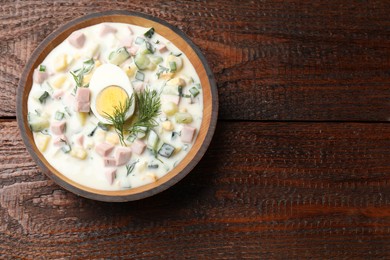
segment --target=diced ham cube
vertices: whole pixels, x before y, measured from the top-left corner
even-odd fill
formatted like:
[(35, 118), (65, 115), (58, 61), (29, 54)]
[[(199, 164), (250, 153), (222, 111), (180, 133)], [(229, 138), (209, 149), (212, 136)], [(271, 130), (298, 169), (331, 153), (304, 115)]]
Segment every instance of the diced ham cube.
[(176, 95), (162, 95), (161, 100), (163, 100), (165, 102), (172, 102), (176, 104), (177, 105), (179, 104), (180, 100), (180, 96)]
[(134, 141), (134, 142), (131, 147), (132, 152), (134, 152), (136, 154), (141, 155), (144, 151), (146, 147), (146, 145), (143, 141), (139, 140), (138, 140)]
[(126, 164), (130, 159), (131, 155), (131, 151), (133, 151), (129, 148), (124, 147), (120, 147), (115, 150), (115, 154), (114, 156), (116, 161), (116, 165), (119, 166)]
[(47, 72), (40, 71), (37, 69), (35, 69), (33, 75), (33, 79), (34, 83), (42, 84), (48, 77), (49, 76)]
[(116, 177), (116, 171), (118, 171), (114, 168), (110, 168), (112, 169), (106, 169), (105, 171), (105, 175), (107, 180), (110, 185), (112, 185)]
[(103, 142), (103, 143), (98, 144), (95, 146), (95, 150), (100, 156), (105, 157), (109, 155), (113, 149), (114, 147), (114, 145), (107, 143)]
[(76, 143), (81, 146), (83, 146), (84, 142), (84, 135), (80, 134), (80, 135), (76, 137)]
[(116, 33), (117, 31), (117, 29), (107, 24), (103, 24), (105, 25), (102, 25), (102, 27), (100, 31), (100, 36), (104, 36), (110, 33)]
[(81, 48), (83, 47), (85, 42), (86, 38), (85, 34), (79, 31), (75, 31), (77, 32), (72, 33), (68, 38), (69, 43), (76, 48), (80, 49)]
[(53, 97), (55, 99), (62, 99), (60, 98), (64, 95), (64, 91), (62, 90), (58, 90), (54, 91), (52, 98)]
[(133, 37), (128, 35), (127, 35), (121, 39), (121, 45), (129, 48), (132, 46), (133, 41)]
[(75, 98), (76, 96), (76, 101), (81, 102), (89, 102), (90, 98), (90, 90), (87, 88), (77, 88), (76, 94)]
[(103, 157), (104, 165), (104, 166), (109, 167), (110, 167), (116, 166), (116, 160), (114, 158), (110, 157), (105, 157), (104, 159)]
[(134, 54), (135, 56), (137, 52), (139, 48), (139, 47), (135, 45), (134, 45), (129, 48), (127, 48), (127, 50), (130, 54), (134, 56)]
[(196, 128), (189, 126), (184, 126), (181, 132), (181, 138), (182, 142), (187, 143), (191, 143), (195, 134), (196, 130)]
[(66, 125), (66, 122), (64, 121), (58, 121), (60, 122), (54, 121), (56, 122), (52, 122), (50, 128), (52, 133), (58, 135), (62, 135), (64, 133)]
[(90, 102), (80, 102), (76, 101), (75, 104), (75, 108), (74, 108), (76, 112), (86, 112), (84, 113), (90, 112)]
[(136, 81), (132, 82), (133, 87), (135, 92), (141, 93), (140, 92), (144, 91), (144, 83), (141, 81)]
[(54, 139), (53, 144), (57, 146), (61, 146), (65, 144), (66, 142), (67, 144), (67, 139), (65, 135), (59, 135), (61, 136), (56, 136)]
[(168, 50), (166, 46), (167, 45), (161, 44), (157, 44), (156, 46), (157, 50), (161, 53), (167, 52)]

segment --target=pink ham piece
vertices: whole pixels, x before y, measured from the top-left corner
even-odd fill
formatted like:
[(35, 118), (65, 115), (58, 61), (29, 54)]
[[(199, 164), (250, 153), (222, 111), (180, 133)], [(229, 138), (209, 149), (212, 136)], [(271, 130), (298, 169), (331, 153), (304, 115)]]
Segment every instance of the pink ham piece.
[(135, 56), (137, 52), (139, 48), (140, 47), (134, 45), (134, 46), (129, 47), (131, 48), (127, 48), (127, 50), (130, 54), (134, 56), (134, 54)]
[(53, 144), (57, 146), (60, 146), (65, 144), (66, 142), (67, 144), (67, 139), (65, 135), (60, 135), (62, 136), (56, 136), (54, 139)]
[(84, 142), (84, 135), (80, 134), (80, 135), (76, 137), (76, 143), (81, 146), (83, 146)]
[(167, 45), (161, 44), (157, 44), (156, 46), (157, 50), (161, 53), (167, 52), (168, 50), (166, 46)]
[(104, 165), (104, 166), (109, 167), (110, 167), (116, 166), (116, 160), (114, 158), (110, 157), (105, 157), (104, 159), (103, 157)]
[(90, 90), (87, 88), (77, 88), (76, 96), (74, 97), (76, 97), (76, 101), (81, 102), (89, 102), (90, 98)]
[(179, 104), (180, 100), (180, 96), (176, 95), (162, 95), (161, 99), (167, 102), (172, 102), (176, 104), (177, 105)]
[(95, 150), (100, 156), (105, 157), (109, 155), (113, 149), (114, 147), (114, 145), (108, 143), (102, 142), (104, 143), (97, 144), (95, 148)]
[(105, 174), (107, 180), (110, 185), (112, 185), (116, 177), (116, 171), (118, 171), (114, 168), (110, 168), (112, 169), (106, 169)]
[(64, 91), (62, 90), (57, 90), (55, 91), (54, 92), (52, 97), (54, 97), (52, 98), (59, 100), (57, 99), (61, 99), (64, 94)]
[(128, 35), (125, 36), (125, 37), (121, 39), (121, 44), (122, 46), (130, 48), (132, 45), (133, 41), (133, 37)]
[(116, 33), (117, 31), (117, 29), (109, 25), (105, 24), (104, 24), (101, 29), (100, 31), (100, 35), (101, 37), (106, 35), (110, 33)]
[(181, 132), (181, 138), (182, 142), (187, 143), (191, 143), (195, 134), (196, 130), (196, 128), (188, 126), (184, 126)]
[(131, 151), (133, 151), (129, 148), (123, 147), (118, 147), (115, 151), (114, 157), (115, 157), (116, 162), (116, 166), (120, 166), (125, 164), (130, 160), (131, 156)]
[(76, 31), (69, 36), (68, 40), (70, 44), (74, 47), (79, 49), (83, 47), (86, 39), (86, 37), (84, 33), (77, 31)]
[(141, 155), (144, 151), (146, 147), (146, 145), (143, 141), (139, 140), (138, 140), (134, 141), (134, 142), (131, 147), (132, 152), (134, 152), (136, 154)]
[(86, 112), (84, 113), (90, 112), (90, 102), (77, 102), (76, 100), (75, 111), (78, 112)]
[(49, 76), (47, 72), (39, 71), (39, 69), (35, 69), (33, 75), (33, 79), (34, 83), (41, 84), (45, 81), (48, 77)]
[(54, 121), (56, 122), (52, 122), (50, 128), (52, 133), (58, 135), (62, 135), (64, 133), (66, 125), (66, 122), (64, 121), (58, 121), (60, 122)]
[(89, 112), (90, 110), (90, 101), (89, 103), (90, 95), (90, 90), (87, 88), (78, 88), (76, 93), (75, 100), (75, 108), (74, 106), (75, 111), (80, 112)]

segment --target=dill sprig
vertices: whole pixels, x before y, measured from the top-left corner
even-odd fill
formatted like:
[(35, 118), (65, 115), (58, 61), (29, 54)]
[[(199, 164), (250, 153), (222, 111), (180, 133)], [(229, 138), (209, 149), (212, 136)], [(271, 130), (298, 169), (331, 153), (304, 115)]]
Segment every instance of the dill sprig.
[(90, 73), (94, 67), (95, 63), (93, 59), (92, 58), (83, 62), (82, 68), (78, 69), (74, 71), (70, 71), (70, 73), (73, 77), (74, 81), (75, 81), (76, 85), (74, 89), (74, 93), (76, 93), (77, 88), (80, 87), (88, 87), (88, 85), (83, 86), (83, 83), (84, 75)]
[(131, 97), (126, 99), (125, 103), (123, 105), (120, 101), (119, 105), (114, 107), (114, 110), (113, 115), (111, 115), (105, 112), (104, 113), (105, 116), (109, 122), (111, 124), (114, 126), (115, 130), (119, 137), (120, 141), (123, 146), (127, 146), (124, 140), (124, 130), (125, 132), (124, 126), (126, 119), (126, 115), (133, 102), (133, 94)]
[(156, 118), (160, 113), (160, 109), (161, 105), (159, 95), (156, 90), (151, 90), (147, 89), (144, 91), (136, 94), (137, 103), (138, 109), (138, 117), (136, 121), (128, 130), (131, 135), (135, 136), (139, 133), (143, 133), (158, 125)]

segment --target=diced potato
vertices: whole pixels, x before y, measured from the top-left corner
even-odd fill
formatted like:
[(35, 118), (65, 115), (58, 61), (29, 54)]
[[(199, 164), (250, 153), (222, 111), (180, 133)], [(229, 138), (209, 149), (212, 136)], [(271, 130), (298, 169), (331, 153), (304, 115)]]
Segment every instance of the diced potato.
[(159, 77), (159, 79), (168, 80), (169, 80), (173, 77), (174, 73), (170, 72), (168, 73), (161, 73)]
[(174, 78), (168, 81), (167, 84), (167, 85), (172, 86), (182, 86), (182, 87), (186, 86), (186, 81), (183, 79), (179, 77), (175, 78)]
[(70, 155), (81, 160), (82, 160), (86, 159), (87, 155), (87, 151), (85, 150), (81, 147), (73, 147), (71, 151), (70, 150)]
[(146, 169), (147, 165), (147, 162), (145, 161), (140, 161), (137, 165), (137, 170), (138, 172), (142, 172)]
[(66, 54), (62, 54), (58, 56), (57, 56), (54, 62), (54, 68), (56, 72), (64, 71), (67, 68), (68, 64), (67, 56)]
[(133, 64), (126, 65), (124, 69), (124, 70), (128, 77), (133, 77), (135, 73), (137, 70), (137, 69), (136, 65), (132, 63)]
[(87, 85), (87, 83), (88, 85), (90, 81), (93, 74), (92, 72), (89, 73), (83, 76), (83, 86)]
[(51, 86), (57, 89), (63, 88), (62, 87), (63, 85), (67, 79), (67, 76), (65, 75), (60, 75), (56, 77), (51, 81)]
[(78, 112), (77, 115), (77, 117), (82, 127), (83, 126), (84, 126), (89, 115), (88, 113), (80, 112)]
[(175, 114), (178, 110), (178, 106), (175, 103), (171, 102), (165, 102), (167, 103), (163, 103), (162, 108), (162, 110), (166, 115), (171, 116)]
[(184, 113), (188, 112), (187, 111), (187, 109), (183, 107), (183, 108), (180, 109), (179, 112)]
[(49, 142), (51, 138), (51, 136), (50, 135), (46, 135), (39, 133), (38, 132), (35, 136), (35, 140), (37, 147), (41, 152), (45, 152), (47, 148)]
[(167, 131), (172, 131), (174, 128), (173, 124), (171, 123), (173, 122), (167, 121), (166, 121), (161, 124), (163, 129)]
[(93, 68), (96, 68), (102, 65), (102, 62), (99, 60), (95, 60), (95, 66), (94, 64), (95, 67)]
[(50, 123), (48, 119), (48, 117), (43, 116), (39, 116), (35, 114), (29, 113), (28, 116), (28, 121), (30, 128), (33, 132), (39, 132), (49, 127)]
[(115, 133), (110, 132), (108, 133), (107, 134), (105, 140), (105, 141), (114, 145), (119, 144), (119, 136)]
[(143, 181), (148, 182), (155, 182), (157, 180), (157, 176), (153, 173), (151, 172), (147, 172), (142, 178)]
[(175, 147), (175, 149), (173, 153), (173, 155), (177, 154), (182, 150), (182, 146), (179, 146)]
[(188, 112), (183, 113), (179, 112), (181, 113), (176, 113), (175, 116), (176, 122), (179, 123), (184, 124), (188, 124), (192, 122), (193, 120), (193, 118), (191, 114), (187, 113)]

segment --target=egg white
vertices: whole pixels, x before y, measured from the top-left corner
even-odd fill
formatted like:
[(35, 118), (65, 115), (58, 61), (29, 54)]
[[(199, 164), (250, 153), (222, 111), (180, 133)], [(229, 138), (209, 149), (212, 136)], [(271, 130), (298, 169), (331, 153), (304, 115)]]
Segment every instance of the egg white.
[[(122, 69), (115, 65), (111, 64), (104, 64), (96, 68), (92, 76), (89, 84), (89, 88), (91, 92), (91, 109), (95, 116), (103, 123), (109, 124), (110, 122), (104, 117), (99, 114), (96, 105), (97, 97), (102, 90), (109, 86), (117, 86), (123, 88), (127, 93), (129, 98), (133, 95), (134, 91), (129, 79), (126, 74)], [(135, 107), (134, 100), (126, 115), (126, 119), (133, 115)]]

